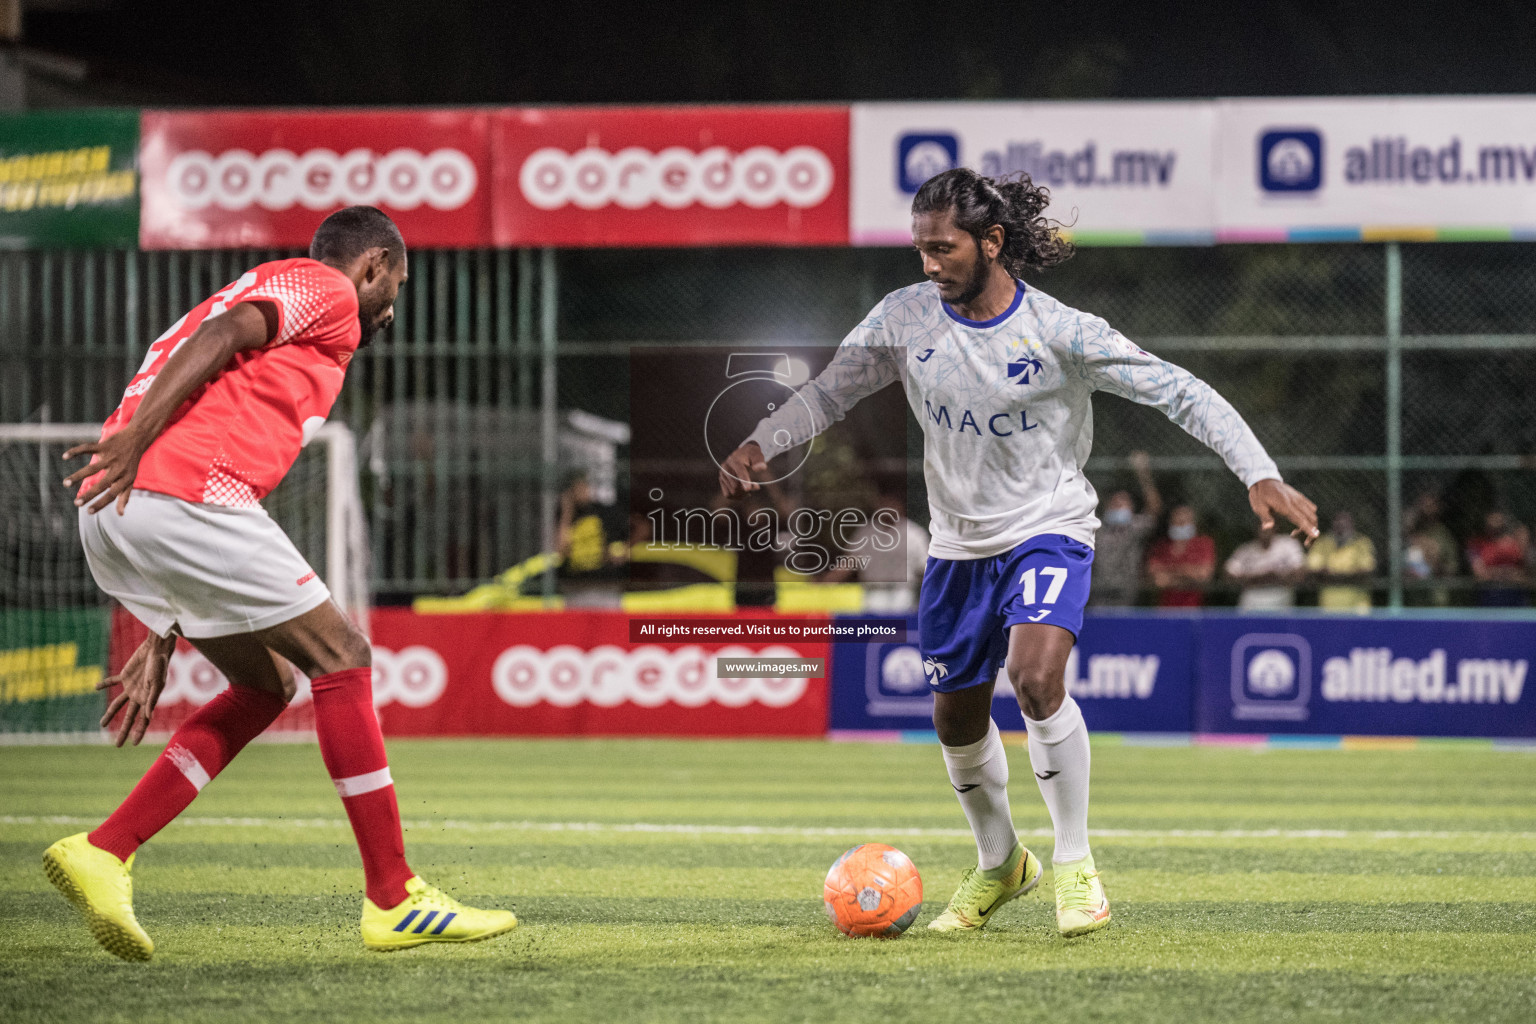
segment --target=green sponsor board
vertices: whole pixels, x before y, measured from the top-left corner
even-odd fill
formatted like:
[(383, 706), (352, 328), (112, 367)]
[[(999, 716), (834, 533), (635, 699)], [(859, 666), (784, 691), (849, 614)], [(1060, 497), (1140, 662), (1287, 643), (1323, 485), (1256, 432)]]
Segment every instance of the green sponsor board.
[(110, 613), (106, 608), (78, 608), (61, 610), (0, 610), (0, 733), (95, 731), (104, 705), (96, 686), (104, 676), (107, 660)]
[(0, 248), (115, 247), (138, 245), (139, 183), (136, 167), (140, 117), (136, 110), (86, 110), (0, 115)]

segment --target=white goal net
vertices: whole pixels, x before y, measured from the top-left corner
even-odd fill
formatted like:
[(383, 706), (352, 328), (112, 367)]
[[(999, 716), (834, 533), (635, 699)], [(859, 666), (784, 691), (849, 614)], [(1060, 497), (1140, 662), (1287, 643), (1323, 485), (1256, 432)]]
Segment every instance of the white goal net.
[[(63, 463), (63, 451), (100, 436), (97, 424), (0, 424), (0, 743), (98, 735), (104, 697), (94, 688), (104, 675), (119, 666), (145, 634), (142, 626), (96, 588), (81, 548), (72, 496), (60, 481), (80, 463)], [(319, 430), (282, 482), (262, 503), (325, 580), (338, 603), (366, 630), (370, 599), (370, 554), (359, 490), (354, 436), (345, 425), (330, 422)], [(174, 660), (154, 725), (157, 733), (173, 727), (222, 688), (225, 680), (183, 641)], [(273, 726), (279, 732), (308, 730), (307, 708), (294, 707)]]

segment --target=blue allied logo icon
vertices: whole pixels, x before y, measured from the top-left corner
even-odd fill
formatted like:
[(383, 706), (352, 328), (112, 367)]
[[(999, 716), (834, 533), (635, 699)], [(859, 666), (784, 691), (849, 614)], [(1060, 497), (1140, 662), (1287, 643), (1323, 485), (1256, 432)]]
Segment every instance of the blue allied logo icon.
[(882, 690), (901, 696), (924, 692), (926, 688), (925, 667), (918, 649), (909, 645), (893, 646), (881, 659), (880, 670), (880, 681)]
[(931, 721), (934, 700), (928, 684), (935, 676), (931, 662), (927, 664), (916, 646), (904, 642), (889, 644), (869, 644), (864, 653), (863, 675), (865, 690), (865, 713), (873, 717), (911, 718), (919, 722)]
[(1232, 651), (1231, 678), (1232, 717), (1239, 720), (1276, 721), (1306, 721), (1311, 691), (1311, 647), (1305, 638), (1295, 634), (1246, 634), (1235, 643)]
[(928, 179), (960, 165), (958, 137), (952, 133), (911, 133), (899, 136), (897, 148), (897, 186), (904, 193), (915, 194)]
[(1259, 181), (1263, 191), (1275, 193), (1304, 193), (1317, 191), (1322, 185), (1322, 140), (1319, 132), (1312, 129), (1287, 129), (1263, 132), (1259, 141)]

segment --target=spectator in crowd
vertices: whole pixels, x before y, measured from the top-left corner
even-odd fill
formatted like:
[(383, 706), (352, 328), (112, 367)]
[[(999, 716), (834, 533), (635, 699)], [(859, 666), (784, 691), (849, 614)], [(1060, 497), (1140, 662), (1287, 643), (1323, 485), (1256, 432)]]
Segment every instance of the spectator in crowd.
[(1307, 556), (1307, 568), (1320, 582), (1318, 604), (1320, 608), (1338, 611), (1368, 612), (1372, 604), (1370, 591), (1366, 586), (1376, 569), (1376, 556), (1373, 544), (1369, 538), (1356, 532), (1352, 513), (1340, 510), (1333, 518), (1330, 531), (1316, 541)]
[(1148, 560), (1148, 569), (1154, 584), (1159, 590), (1158, 603), (1159, 607), (1197, 607), (1203, 604), (1205, 587), (1213, 577), (1216, 564), (1216, 551), (1213, 539), (1198, 532), (1196, 514), (1190, 505), (1178, 505), (1170, 513), (1167, 534), (1154, 545)]
[(1292, 608), (1295, 602), (1295, 587), (1305, 576), (1306, 554), (1300, 542), (1288, 534), (1277, 534), (1273, 526), (1259, 529), (1255, 538), (1239, 546), (1224, 564), (1225, 575), (1243, 586), (1237, 607), (1246, 610), (1274, 610)]
[(1486, 513), (1482, 532), (1468, 541), (1467, 558), (1475, 578), (1479, 581), (1478, 604), (1484, 607), (1522, 607), (1528, 604), (1530, 577), (1528, 565), (1530, 549), (1528, 528), (1512, 520), (1506, 513), (1497, 510)]
[[(856, 530), (850, 538), (855, 554), (869, 559), (856, 575), (864, 588), (864, 611), (873, 614), (903, 614), (916, 609), (918, 590), (926, 564), (930, 537), (923, 527), (906, 517), (904, 497), (892, 492), (882, 492), (877, 502), (876, 514), (882, 511), (895, 517), (894, 531), (901, 537), (901, 544), (890, 550), (880, 549), (894, 527), (869, 523)], [(823, 575), (823, 582), (845, 582), (856, 574), (851, 570), (837, 567)]]
[(1110, 494), (1100, 518), (1101, 524), (1096, 536), (1093, 585), (1089, 601), (1090, 606), (1122, 607), (1135, 605), (1140, 588), (1146, 539), (1153, 533), (1162, 510), (1162, 501), (1152, 477), (1147, 452), (1131, 452), (1129, 460), (1135, 473), (1142, 498), (1142, 511), (1136, 512), (1130, 491), (1120, 490)]
[(577, 470), (568, 474), (560, 498), (556, 541), (562, 560), (559, 571), (562, 593), (568, 605), (586, 607), (619, 607), (622, 584), (623, 543), (628, 525), (621, 510), (596, 503), (586, 472)]
[[(1442, 507), (1439, 495), (1432, 491), (1425, 491), (1418, 496), (1407, 517), (1407, 538), (1404, 554), (1404, 570), (1409, 580), (1421, 583), (1456, 576), (1458, 568), (1458, 547), (1450, 531), (1442, 520)], [(1450, 602), (1450, 591), (1445, 586), (1423, 588), (1409, 595), (1419, 603), (1435, 606), (1447, 606)]]

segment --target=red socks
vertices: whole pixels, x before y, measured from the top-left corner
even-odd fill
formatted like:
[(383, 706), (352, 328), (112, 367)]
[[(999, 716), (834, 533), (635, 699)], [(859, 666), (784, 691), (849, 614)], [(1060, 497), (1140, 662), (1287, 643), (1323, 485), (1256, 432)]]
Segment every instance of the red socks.
[(166, 748), (121, 806), (97, 829), (88, 836), (89, 843), (126, 861), (139, 847), (185, 809), (203, 787), (235, 757), (242, 748), (276, 719), (285, 706), (280, 695), (233, 685), (190, 716), (174, 734)]
[[(382, 737), (372, 705), (371, 668), (360, 668), (325, 675), (312, 681), (315, 720), (322, 757), (341, 797), (361, 852), (368, 896), (379, 907), (389, 909), (408, 897), (403, 883), (414, 875), (405, 860), (399, 813)], [(285, 705), (279, 695), (233, 685), (187, 719), (123, 804), (88, 837), (91, 844), (125, 860), (187, 807), (202, 788), (281, 713)]]
[(409, 896), (403, 884), (414, 874), (405, 860), (398, 805), (372, 700), (372, 669), (360, 667), (312, 679), (311, 687), (320, 752), (345, 808), (361, 852), (368, 898), (382, 909), (393, 908)]

